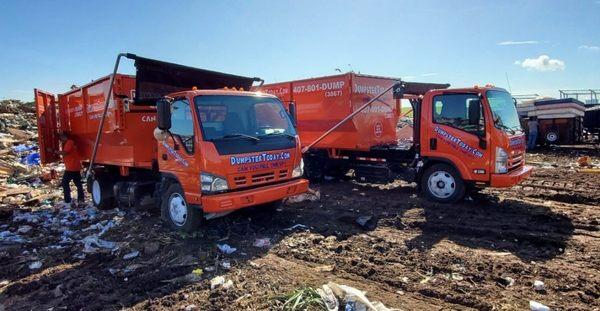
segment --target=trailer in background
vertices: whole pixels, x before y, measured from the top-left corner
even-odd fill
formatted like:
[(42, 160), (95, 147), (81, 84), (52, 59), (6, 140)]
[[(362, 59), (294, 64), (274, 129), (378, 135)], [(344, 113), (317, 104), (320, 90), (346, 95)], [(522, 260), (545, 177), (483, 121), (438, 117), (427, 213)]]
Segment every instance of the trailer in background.
[(524, 101), (516, 106), (520, 116), (524, 119), (522, 123), (526, 125), (529, 118), (533, 117), (537, 117), (538, 123), (538, 142), (544, 144), (575, 144), (583, 142), (583, 118), (585, 114), (585, 105), (580, 101), (573, 98), (565, 98), (559, 99), (546, 98)]

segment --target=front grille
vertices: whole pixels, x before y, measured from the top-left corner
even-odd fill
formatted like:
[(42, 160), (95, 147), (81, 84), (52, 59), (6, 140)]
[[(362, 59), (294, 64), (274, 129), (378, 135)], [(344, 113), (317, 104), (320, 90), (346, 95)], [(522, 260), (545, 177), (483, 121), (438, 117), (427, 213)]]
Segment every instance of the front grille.
[(525, 157), (525, 153), (522, 151), (513, 151), (509, 157), (508, 162), (508, 169), (509, 171), (517, 168), (523, 165), (524, 163)]
[(234, 186), (234, 188), (240, 188), (269, 183), (289, 178), (289, 169), (283, 169), (281, 170), (276, 170), (267, 172), (263, 172), (254, 174), (243, 174), (235, 176), (230, 180)]

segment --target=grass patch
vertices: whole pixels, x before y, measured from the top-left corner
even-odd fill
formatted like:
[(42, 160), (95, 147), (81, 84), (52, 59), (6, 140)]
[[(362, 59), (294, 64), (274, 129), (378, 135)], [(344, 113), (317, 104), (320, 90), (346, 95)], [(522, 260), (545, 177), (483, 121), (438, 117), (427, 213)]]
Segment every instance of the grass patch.
[(322, 310), (327, 310), (326, 306), (318, 293), (315, 288), (309, 287), (302, 287), (295, 290), (283, 296), (276, 298), (283, 303), (282, 310), (287, 311)]

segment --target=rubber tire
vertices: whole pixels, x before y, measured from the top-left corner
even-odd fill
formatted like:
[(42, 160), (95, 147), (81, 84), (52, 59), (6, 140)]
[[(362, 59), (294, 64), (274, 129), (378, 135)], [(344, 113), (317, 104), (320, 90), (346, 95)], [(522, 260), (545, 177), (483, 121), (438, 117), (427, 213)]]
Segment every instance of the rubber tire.
[[(558, 131), (553, 129), (554, 130), (550, 130), (546, 132), (545, 132), (543, 137), (544, 141), (548, 144), (557, 144), (560, 138)], [(549, 134), (553, 134), (556, 136), (556, 140), (552, 141), (547, 138)]]
[[(87, 182), (87, 189), (90, 195), (93, 205), (99, 209), (105, 210), (106, 209), (110, 209), (114, 207), (114, 193), (113, 189), (114, 183), (110, 178), (104, 175), (100, 174), (95, 174), (91, 176)], [(93, 189), (96, 182), (100, 189), (100, 198), (95, 198)]]
[[(443, 164), (435, 164), (426, 169), (426, 170), (421, 178), (421, 188), (424, 192), (429, 200), (441, 203), (454, 203), (459, 201), (463, 199), (465, 194), (466, 188), (463, 180), (459, 173), (451, 166), (447, 164)], [(455, 191), (450, 197), (446, 198), (439, 198), (434, 195), (429, 189), (428, 180), (431, 175), (437, 171), (445, 171), (453, 177), (455, 181)]]
[(305, 167), (304, 168), (304, 177), (311, 181), (316, 182), (321, 182), (323, 179), (325, 174), (324, 169), (324, 163), (323, 159), (319, 156), (308, 156), (304, 158)]
[(203, 213), (199, 208), (189, 205), (186, 201), (187, 213), (186, 219), (183, 225), (178, 225), (171, 219), (169, 211), (169, 199), (173, 193), (177, 193), (185, 199), (185, 193), (182, 188), (178, 183), (173, 183), (168, 186), (166, 191), (162, 194), (161, 201), (161, 217), (166, 224), (172, 229), (178, 231), (190, 233), (198, 230), (203, 222)]

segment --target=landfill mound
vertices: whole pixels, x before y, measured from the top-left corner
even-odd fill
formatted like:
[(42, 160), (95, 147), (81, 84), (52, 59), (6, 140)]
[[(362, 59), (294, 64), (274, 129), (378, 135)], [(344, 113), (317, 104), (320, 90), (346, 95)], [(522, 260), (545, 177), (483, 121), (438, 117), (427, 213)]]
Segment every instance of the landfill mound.
[[(600, 151), (597, 146), (543, 149), (527, 155), (527, 162), (536, 167), (532, 178), (520, 185), (507, 189), (488, 189), (470, 192), (464, 202), (447, 205), (430, 202), (416, 193), (414, 184), (398, 181), (385, 185), (364, 184), (344, 177), (313, 185), (314, 191), (291, 200), (276, 212), (252, 208), (206, 222), (200, 231), (192, 234), (176, 233), (163, 226), (156, 211), (124, 209), (99, 210), (90, 205), (68, 206), (61, 203), (58, 182), (61, 166), (43, 168), (26, 158), (35, 158), (35, 124), (30, 106), (11, 101), (0, 106), (4, 126), (24, 131), (27, 137), (2, 130), (2, 163), (11, 170), (0, 176), (3, 214), (0, 223), (0, 310), (121, 310), (293, 310), (294, 306), (310, 310), (438, 310), (591, 310), (600, 308), (600, 194)], [(23, 117), (23, 124), (9, 120), (15, 114)]]

